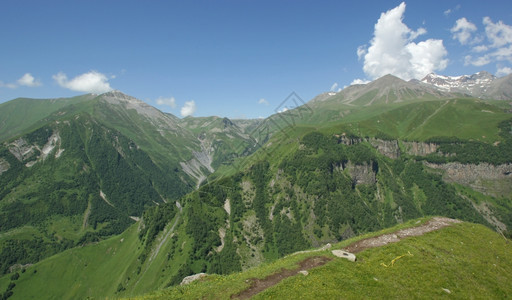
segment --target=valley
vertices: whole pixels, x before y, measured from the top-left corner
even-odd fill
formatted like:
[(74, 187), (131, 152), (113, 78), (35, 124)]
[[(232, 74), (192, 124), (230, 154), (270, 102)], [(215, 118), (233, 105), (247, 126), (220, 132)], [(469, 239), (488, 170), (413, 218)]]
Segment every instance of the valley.
[[(291, 94), (285, 109), (265, 119), (231, 119), (212, 116), (178, 118), (119, 91), (62, 99), (16, 99), (0, 105), (0, 293), (13, 299), (42, 298), (80, 299), (84, 298), (122, 297), (175, 298), (180, 292), (192, 297), (219, 297), (225, 287), (233, 296), (245, 289), (247, 278), (262, 277), (314, 255), (329, 255), (325, 252), (290, 254), (331, 244), (340, 249), (356, 240), (427, 220), (434, 215), (465, 221), (422, 237), (407, 238), (396, 244), (361, 252), (363, 260), (356, 264), (362, 271), (335, 260), (311, 271), (311, 277), (294, 276), (255, 297), (281, 297), (293, 287), (294, 294), (308, 293), (301, 288), (318, 284), (316, 277), (331, 271), (359, 285), (370, 283), (367, 296), (373, 297), (381, 292), (396, 298), (389, 278), (397, 275), (406, 295), (442, 295), (441, 285), (459, 295), (469, 295), (469, 283), (489, 275), (478, 262), (474, 268), (483, 274), (470, 279), (463, 273), (474, 271), (465, 264), (474, 263), (484, 251), (484, 245), (458, 246), (475, 240), (498, 244), (499, 258), (491, 260), (501, 277), (488, 285), (482, 284), (482, 297), (503, 295), (509, 292), (497, 287), (510, 269), (510, 239), (512, 235), (512, 115), (508, 101), (496, 96), (490, 101), (483, 90), (508, 96), (505, 83), (511, 76), (492, 80), (475, 95), (457, 85), (457, 89), (438, 88), (439, 79), (404, 81), (389, 74), (372, 82), (320, 95), (305, 104)], [(441, 270), (449, 279), (414, 289), (405, 276), (417, 268), (434, 277), (435, 257), (442, 257), (448, 266)], [(410, 251), (412, 266), (378, 276), (374, 265)], [(310, 289), (311, 297), (355, 297), (349, 290), (340, 291), (334, 277), (324, 280), (331, 287), (321, 295)], [(207, 272), (207, 278), (186, 288), (178, 286), (186, 276)], [(457, 268), (456, 276), (467, 278), (461, 285), (448, 287), (455, 279), (447, 274)], [(466, 258), (459, 254), (465, 250), (472, 254)]]

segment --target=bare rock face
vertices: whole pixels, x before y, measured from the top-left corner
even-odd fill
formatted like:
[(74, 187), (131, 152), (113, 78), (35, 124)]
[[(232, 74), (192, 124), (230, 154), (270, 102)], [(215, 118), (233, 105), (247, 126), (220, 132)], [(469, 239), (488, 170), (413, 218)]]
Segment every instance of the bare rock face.
[(38, 154), (36, 150), (38, 150), (33, 146), (28, 144), (24, 139), (20, 138), (11, 143), (8, 147), (9, 151), (21, 162), (25, 162), (24, 161), (29, 159), (34, 155)]
[(406, 153), (410, 155), (423, 156), (436, 152), (439, 146), (438, 145), (433, 143), (415, 142), (403, 142), (406, 148)]
[(430, 168), (439, 169), (444, 171), (443, 180), (450, 183), (457, 183), (481, 192), (488, 195), (497, 196), (508, 196), (512, 194), (512, 164), (506, 164), (495, 166), (487, 163), (473, 164), (463, 164), (454, 162), (443, 164), (437, 164), (425, 162), (425, 165)]
[(5, 160), (6, 159), (0, 158), (0, 175), (5, 172), (10, 168), (10, 164)]
[(372, 138), (369, 141), (373, 147), (374, 147), (383, 155), (392, 159), (396, 159), (400, 157), (400, 151), (399, 147), (398, 142), (397, 140), (384, 140)]
[(340, 143), (348, 146), (360, 143), (364, 141), (362, 138), (356, 137), (350, 137), (345, 135), (347, 134), (343, 133), (338, 135), (339, 134), (337, 134), (333, 136), (337, 138), (338, 143)]
[(347, 165), (347, 167), (354, 183), (357, 185), (358, 184), (375, 184), (376, 182), (376, 174), (373, 169), (371, 165), (366, 163), (362, 165), (358, 165), (354, 164), (350, 161)]

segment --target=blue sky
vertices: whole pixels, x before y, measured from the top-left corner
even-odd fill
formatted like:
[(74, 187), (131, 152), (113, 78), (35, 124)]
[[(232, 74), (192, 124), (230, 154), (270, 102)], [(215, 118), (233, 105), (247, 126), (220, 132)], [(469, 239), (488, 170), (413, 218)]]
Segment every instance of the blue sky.
[(306, 101), (323, 92), (342, 88), (356, 81), (363, 82), (391, 73), (405, 79), (421, 77), (432, 71), (444, 75), (470, 74), (483, 70), (501, 76), (512, 72), (512, 3), (504, 1), (245, 1), (47, 1), (3, 0), (0, 11), (0, 103), (19, 97), (48, 98), (67, 97), (91, 92), (99, 93), (112, 89), (117, 89), (180, 117), (191, 113), (195, 116), (219, 115), (234, 118), (249, 118), (266, 117), (293, 91)]

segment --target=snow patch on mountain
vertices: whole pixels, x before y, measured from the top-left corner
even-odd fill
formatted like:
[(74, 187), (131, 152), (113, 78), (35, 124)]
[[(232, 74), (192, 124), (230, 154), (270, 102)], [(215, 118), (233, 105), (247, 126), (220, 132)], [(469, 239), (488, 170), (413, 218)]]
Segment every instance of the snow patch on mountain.
[(481, 97), (485, 94), (497, 77), (485, 71), (481, 71), (472, 75), (450, 76), (439, 75), (434, 73), (430, 73), (420, 80), (420, 82), (433, 86), (442, 91), (451, 92), (458, 92), (477, 97)]

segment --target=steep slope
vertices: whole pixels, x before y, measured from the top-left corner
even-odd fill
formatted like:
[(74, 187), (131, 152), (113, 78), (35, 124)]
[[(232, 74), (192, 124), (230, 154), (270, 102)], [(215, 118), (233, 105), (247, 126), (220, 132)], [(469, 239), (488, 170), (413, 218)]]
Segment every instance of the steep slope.
[(247, 156), (251, 153), (251, 147), (253, 143), (251, 136), (247, 133), (247, 129), (258, 120), (243, 120), (237, 121), (240, 125), (227, 118), (214, 117), (197, 118), (191, 117), (184, 118), (181, 122), (182, 125), (195, 135), (201, 146), (201, 151), (194, 152), (194, 159), (181, 163), (182, 168), (190, 175), (197, 179), (197, 187), (211, 174), (220, 168), (226, 165), (231, 165), (236, 158)]
[[(98, 217), (94, 209), (99, 202), (110, 211), (119, 206), (125, 221), (143, 215), (121, 238), (69, 250), (39, 263), (38, 272), (48, 277), (57, 265), (70, 264), (68, 282), (81, 282), (72, 289), (56, 280), (47, 280), (48, 297), (71, 298), (138, 295), (180, 283), (185, 276), (201, 272), (224, 274), (245, 270), (301, 250), (339, 241), (423, 216), (440, 215), (483, 224), (509, 236), (511, 225), (512, 136), (510, 114), (481, 100), (456, 98), (438, 99), (433, 94), (413, 95), (406, 101), (387, 101), (393, 87), (405, 98), (409, 84), (388, 76), (382, 83), (383, 94), (369, 102), (356, 100), (345, 103), (335, 98), (303, 104), (293, 93), (282, 111), (262, 121), (234, 121), (218, 117), (177, 119), (118, 92), (101, 95), (82, 105), (60, 109), (39, 122), (46, 122), (41, 129), (5, 142), (0, 167), (0, 178), (10, 185), (3, 191), (10, 195), (2, 204), (1, 211), (13, 203), (47, 212), (58, 206), (68, 213), (70, 194), (77, 193), (80, 214), (57, 213), (43, 222), (29, 223), (0, 233), (2, 241), (14, 237), (5, 249), (7, 258), (21, 239), (34, 240), (34, 235), (60, 248), (45, 252), (46, 256), (68, 247), (95, 242), (104, 228), (110, 229), (114, 219), (97, 222), (96, 229), (83, 221)], [(76, 182), (76, 171), (91, 173), (91, 192), (72, 186), (52, 186), (53, 182)], [(42, 201), (46, 185), (59, 192), (63, 203), (46, 208), (58, 196)], [(18, 264), (34, 263), (43, 257), (24, 256)], [(111, 264), (102, 259), (98, 265), (91, 258), (102, 254), (113, 259)], [(180, 186), (191, 190), (197, 185), (198, 189), (180, 198)], [(90, 272), (79, 272), (84, 260), (85, 251)], [(40, 180), (47, 170), (58, 170), (46, 181)], [(124, 265), (117, 267), (116, 253), (123, 253)], [(61, 246), (58, 239), (66, 234), (72, 241)], [(108, 265), (108, 279), (100, 283), (100, 278)], [(194, 164), (198, 168), (188, 173), (181, 171)], [(27, 287), (23, 292), (26, 297), (35, 292)], [(129, 239), (130, 250), (123, 249), (123, 243)], [(98, 289), (92, 292), (87, 286), (98, 284)], [(29, 281), (42, 280), (21, 275)], [(31, 244), (26, 244), (25, 249), (37, 249)], [(199, 184), (209, 174), (208, 183)], [(142, 187), (144, 195), (136, 194), (140, 191), (135, 187)], [(98, 153), (108, 154), (103, 160)], [(81, 156), (66, 156), (71, 152)]]
[[(0, 248), (1, 268), (0, 272), (4, 273), (12, 265), (18, 263), (33, 263), (41, 258), (75, 245), (96, 240), (100, 237), (120, 233), (125, 229), (149, 207), (179, 196), (172, 183), (175, 175), (167, 170), (159, 168), (137, 144), (119, 132), (101, 125), (87, 114), (79, 114), (63, 120), (52, 122), (29, 134), (0, 146), (0, 161), (4, 162), (3, 172), (0, 176), (0, 238), (3, 242)], [(42, 245), (32, 245), (29, 232), (42, 241)]]
[[(15, 264), (34, 263), (41, 259), (70, 247), (122, 232), (149, 207), (169, 201), (173, 202), (197, 186), (220, 165), (240, 155), (246, 155), (247, 139), (242, 129), (227, 119), (216, 119), (208, 128), (197, 131), (183, 127), (181, 120), (169, 114), (164, 113), (141, 101), (117, 91), (113, 91), (98, 96), (88, 95), (71, 99), (41, 100), (20, 99), (9, 102), (5, 107), (18, 116), (25, 110), (27, 123), (18, 123), (6, 118), (4, 128), (11, 131), (10, 138), (5, 140), (0, 147), (0, 211), (0, 272), (4, 273)], [(194, 161), (199, 165), (195, 173), (190, 171)]]
[(489, 88), (487, 90), (485, 94), (485, 99), (508, 100), (512, 100), (512, 74), (503, 77), (499, 78), (493, 81)]
[[(450, 226), (416, 237), (403, 239), (399, 242), (376, 248), (369, 249), (357, 254), (357, 262), (352, 262), (332, 256), (331, 250), (345, 247), (363, 238), (358, 237), (333, 245), (332, 249), (288, 256), (275, 262), (242, 272), (227, 276), (212, 275), (186, 286), (176, 287), (144, 296), (138, 299), (200, 298), (211, 299), (231, 299), (235, 298), (257, 281), (288, 271), (292, 276), (269, 286), (260, 293), (255, 295), (253, 299), (293, 299), (302, 298), (306, 299), (369, 298), (373, 299), (390, 298), (438, 298), (447, 296), (461, 298), (504, 298), (512, 292), (508, 283), (512, 269), (511, 243), (485, 227), (469, 223), (463, 223)], [(322, 257), (328, 262), (299, 274), (298, 270), (307, 270), (303, 263), (307, 261), (321, 261)], [(395, 231), (399, 228), (395, 228), (372, 234), (379, 235)], [(417, 226), (419, 221), (410, 222), (408, 227)]]

